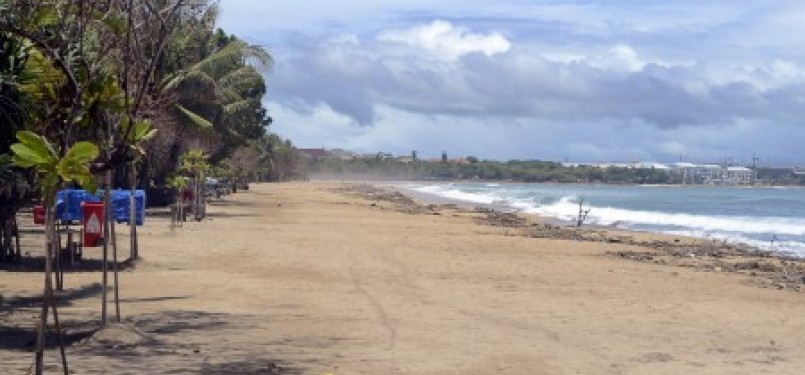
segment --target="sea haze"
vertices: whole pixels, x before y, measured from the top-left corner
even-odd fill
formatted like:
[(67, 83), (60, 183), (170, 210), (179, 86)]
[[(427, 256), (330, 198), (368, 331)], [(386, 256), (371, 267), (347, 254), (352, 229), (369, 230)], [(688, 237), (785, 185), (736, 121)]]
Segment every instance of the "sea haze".
[(406, 189), (474, 204), (494, 204), (524, 212), (566, 220), (575, 220), (579, 210), (578, 200), (584, 198), (584, 208), (590, 210), (586, 223), (625, 229), (722, 240), (734, 243), (740, 243), (805, 258), (805, 189), (795, 188), (690, 187), (585, 185), (461, 183), (423, 183), (405, 185)]

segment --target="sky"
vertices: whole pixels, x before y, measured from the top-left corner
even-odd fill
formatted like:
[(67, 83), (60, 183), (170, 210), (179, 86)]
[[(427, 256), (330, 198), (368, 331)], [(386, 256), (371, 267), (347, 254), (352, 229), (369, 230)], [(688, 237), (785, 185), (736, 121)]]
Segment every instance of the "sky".
[(250, 43), (267, 48), (276, 62), (266, 73), (268, 92), (264, 102), (275, 122), (269, 128), (302, 148), (341, 148), (363, 153), (387, 152), (407, 156), (415, 149), (422, 157), (438, 157), (444, 150), (451, 157), (472, 155), (484, 159), (533, 159), (575, 162), (678, 161), (731, 163), (749, 166), (755, 153), (760, 165), (805, 166), (805, 30), (805, 6), (801, 1), (733, 0), (676, 0), (672, 1), (446, 0), (221, 0), (218, 26)]

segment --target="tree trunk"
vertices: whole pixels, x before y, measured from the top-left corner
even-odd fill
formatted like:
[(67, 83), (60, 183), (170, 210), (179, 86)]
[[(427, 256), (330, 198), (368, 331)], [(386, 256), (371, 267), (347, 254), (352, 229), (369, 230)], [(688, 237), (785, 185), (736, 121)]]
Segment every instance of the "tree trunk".
[(37, 335), (35, 355), (35, 374), (39, 375), (43, 374), (44, 366), (44, 359), (45, 339), (49, 305), (51, 301), (52, 287), (52, 274), (51, 276), (52, 269), (53, 249), (55, 233), (55, 220), (51, 202), (46, 202), (46, 234), (45, 239), (46, 244), (45, 248), (46, 252), (45, 257), (45, 275), (42, 306), (40, 314), (39, 325), (37, 331)]

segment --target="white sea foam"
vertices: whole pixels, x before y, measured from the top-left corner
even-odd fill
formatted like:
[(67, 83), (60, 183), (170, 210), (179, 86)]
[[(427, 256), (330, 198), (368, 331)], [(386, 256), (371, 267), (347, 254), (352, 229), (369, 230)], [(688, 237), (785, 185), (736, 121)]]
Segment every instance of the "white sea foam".
[[(627, 229), (647, 230), (664, 233), (742, 243), (763, 249), (784, 252), (805, 257), (805, 242), (799, 242), (790, 239), (805, 237), (805, 218), (700, 215), (694, 214), (633, 210), (612, 207), (592, 206), (585, 204), (583, 209), (590, 209), (587, 219), (588, 223), (600, 225), (612, 225)], [(476, 204), (501, 204), (525, 212), (566, 220), (576, 220), (579, 210), (578, 197), (570, 194), (552, 203), (544, 204), (535, 203), (533, 198), (514, 198), (511, 193), (488, 185), (484, 191), (463, 191), (457, 186), (431, 185), (412, 187), (416, 191)]]
[(503, 200), (493, 194), (487, 193), (480, 193), (466, 192), (456, 189), (435, 185), (426, 186), (412, 187), (413, 190), (423, 193), (430, 194), (450, 199), (479, 204), (494, 204), (499, 203)]
[[(585, 209), (590, 209), (587, 220), (592, 223), (603, 225), (617, 224), (622, 225), (637, 224), (697, 229), (709, 232), (721, 232), (759, 234), (771, 234), (801, 236), (805, 236), (805, 220), (798, 218), (772, 217), (715, 216), (631, 210), (609, 207), (585, 206)], [(579, 207), (575, 197), (567, 196), (553, 204), (536, 207), (528, 211), (543, 215), (556, 217), (569, 220), (577, 217)]]

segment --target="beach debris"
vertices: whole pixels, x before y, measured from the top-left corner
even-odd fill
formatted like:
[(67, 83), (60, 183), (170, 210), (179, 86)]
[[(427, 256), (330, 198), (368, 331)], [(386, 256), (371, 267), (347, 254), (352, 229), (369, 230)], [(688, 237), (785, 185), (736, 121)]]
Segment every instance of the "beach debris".
[(578, 214), (576, 222), (576, 228), (580, 228), (583, 224), (591, 210), (592, 209), (584, 209), (583, 205), (584, 203), (585, 198), (581, 196), (578, 203), (579, 207)]
[(763, 251), (744, 245), (739, 245), (720, 242), (705, 242), (686, 244), (674, 241), (666, 241), (657, 240), (648, 242), (634, 242), (635, 245), (649, 249), (648, 251), (624, 250), (607, 252), (607, 254), (630, 260), (687, 267), (704, 271), (743, 274), (753, 278), (754, 283), (762, 287), (783, 290), (800, 291), (805, 283), (805, 259), (795, 258)]
[(476, 221), (483, 224), (499, 227), (516, 228), (520, 228), (528, 226), (528, 221), (523, 217), (514, 213), (502, 212), (485, 208), (476, 207), (473, 212), (483, 214)]

